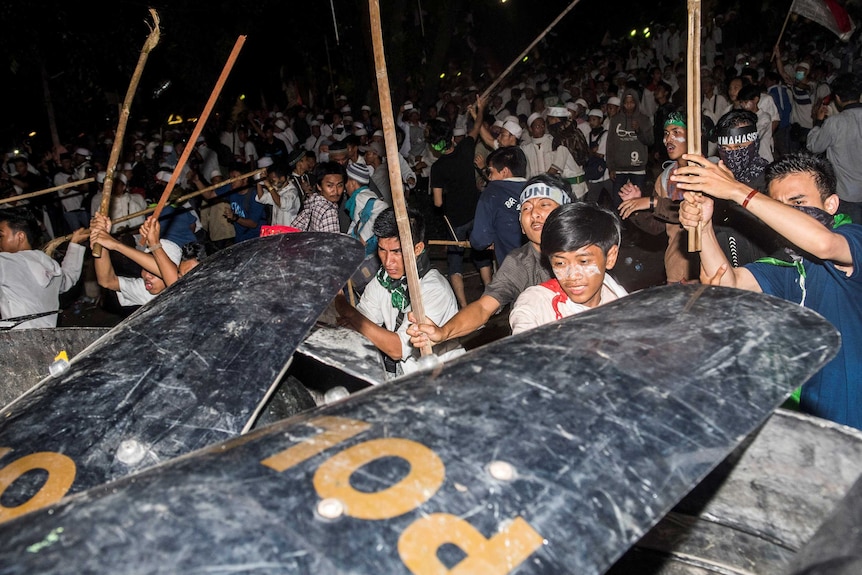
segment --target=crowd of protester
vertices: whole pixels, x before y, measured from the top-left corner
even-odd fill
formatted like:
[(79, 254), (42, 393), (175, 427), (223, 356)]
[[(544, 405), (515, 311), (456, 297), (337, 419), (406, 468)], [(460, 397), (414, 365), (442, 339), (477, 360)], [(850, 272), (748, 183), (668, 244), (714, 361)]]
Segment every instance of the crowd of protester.
[[(371, 278), (354, 282), (359, 304), (355, 309), (342, 297), (335, 302), (344, 323), (366, 335), (381, 350), (389, 377), (416, 370), (417, 348), (432, 343), (440, 354), (460, 353), (457, 339), (476, 330), (504, 308), (515, 334), (627, 295), (612, 273), (624, 236), (667, 235), (664, 275), (668, 283), (705, 281), (766, 292), (814, 308), (838, 326), (844, 341), (840, 355), (805, 386), (798, 400), (803, 410), (862, 428), (861, 366), (852, 351), (859, 339), (861, 281), (856, 265), (862, 245), (862, 163), (855, 159), (862, 140), (862, 60), (854, 43), (790, 36), (774, 50), (727, 37), (734, 14), (711, 20), (705, 31), (701, 73), (702, 157), (686, 156), (689, 127), (686, 110), (685, 39), (676, 25), (656, 28), (650, 41), (605, 47), (584, 58), (550, 59), (519, 67), (486, 99), (480, 86), (466, 76), (430, 95), (414, 88), (395, 112), (398, 152), (386, 151), (381, 116), (374, 103), (353, 94), (330, 94), (328, 105), (261, 108), (238, 105), (192, 142), (189, 127), (151, 126), (140, 120), (131, 127), (114, 179), (108, 214), (98, 214), (114, 134), (106, 132), (50, 150), (7, 155), (0, 194), (0, 236), (27, 232), (19, 252), (69, 233), (80, 243), (89, 228), (91, 242), (138, 265), (139, 275), (115, 271), (112, 257), (96, 260), (98, 282), (124, 305), (144, 304), (216, 250), (260, 236), (263, 228), (347, 233), (365, 245)], [(434, 206), (449, 239), (463, 243), (447, 247), (446, 278), (434, 270), (429, 261), (426, 217), (415, 211), (409, 214), (428, 323), (415, 324), (410, 309), (402, 252), (394, 221), (390, 166), (397, 162), (404, 191), (414, 208), (420, 200)], [(184, 151), (193, 148), (177, 179), (177, 187), (158, 220), (139, 212), (159, 201)], [(469, 302), (463, 285), (464, 262), (468, 257), (480, 274), (485, 294)], [(92, 182), (28, 200), (12, 201), (17, 195), (92, 178)], [(3, 317), (44, 310), (4, 304), (14, 289), (1, 285)], [(691, 254), (685, 246), (691, 228), (703, 228), (704, 251)], [(0, 275), (14, 259), (1, 242)], [(80, 264), (64, 276), (64, 288), (80, 274)]]

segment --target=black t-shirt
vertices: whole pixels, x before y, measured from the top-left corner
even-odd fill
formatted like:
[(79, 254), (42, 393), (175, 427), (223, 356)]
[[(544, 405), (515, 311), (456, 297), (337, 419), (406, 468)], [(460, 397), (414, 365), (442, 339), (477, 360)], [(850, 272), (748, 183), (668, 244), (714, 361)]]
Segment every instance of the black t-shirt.
[(471, 137), (465, 137), (450, 154), (443, 155), (431, 166), (430, 179), (431, 188), (442, 188), (444, 193), (443, 204), (444, 212), (453, 227), (458, 227), (471, 221), (474, 217), (479, 195), (474, 168), (475, 140)]

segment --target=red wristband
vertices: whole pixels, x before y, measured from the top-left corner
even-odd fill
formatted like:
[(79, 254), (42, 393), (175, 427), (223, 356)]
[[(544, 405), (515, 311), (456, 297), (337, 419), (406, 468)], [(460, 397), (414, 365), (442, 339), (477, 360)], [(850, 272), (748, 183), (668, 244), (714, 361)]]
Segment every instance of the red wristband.
[(752, 189), (750, 193), (748, 194), (744, 200), (741, 205), (743, 208), (747, 208), (747, 206), (753, 197), (759, 193), (757, 189)]

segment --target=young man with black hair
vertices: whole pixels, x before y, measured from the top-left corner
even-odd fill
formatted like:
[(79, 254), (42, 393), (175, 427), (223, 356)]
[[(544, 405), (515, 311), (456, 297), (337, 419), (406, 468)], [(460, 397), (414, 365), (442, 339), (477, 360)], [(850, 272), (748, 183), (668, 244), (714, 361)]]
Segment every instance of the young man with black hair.
[[(59, 310), (59, 294), (69, 290), (79, 281), (86, 249), (81, 245), (89, 235), (89, 230), (80, 228), (73, 232), (62, 265), (42, 251), (33, 248), (36, 241), (38, 224), (22, 212), (11, 210), (0, 210), (0, 317), (7, 319)], [(15, 329), (52, 328), (57, 326), (57, 314), (50, 314), (17, 325)]]
[[(453, 129), (446, 121), (438, 120), (432, 123), (427, 143), (438, 158), (431, 167), (430, 182), (434, 206), (443, 209), (444, 215), (454, 232), (456, 240), (467, 240), (471, 231), (479, 196), (474, 165), (476, 139), (480, 130), (486, 99), (477, 98), (476, 107), (471, 107), (470, 112), (474, 117), (474, 123), (468, 135), (456, 146), (454, 142)], [(465, 248), (450, 246), (447, 250), (447, 261), (450, 281), (460, 306), (465, 307), (467, 303), (462, 273)], [(485, 285), (491, 282), (491, 263), (490, 254), (473, 250), (471, 255)]]
[(521, 246), (522, 236), (519, 219), (519, 197), (526, 181), (527, 161), (523, 151), (518, 146), (507, 146), (495, 150), (488, 155), (486, 162), (489, 182), (480, 196), (476, 209), (473, 227), (470, 236), (470, 243), (476, 249), (483, 250), (493, 246), (498, 268), (502, 263), (509, 252)]
[(544, 225), (541, 238), (541, 251), (548, 261), (555, 277), (539, 285), (527, 288), (515, 301), (509, 319), (513, 335), (596, 307), (627, 295), (627, 291), (605, 272), (615, 267), (621, 239), (621, 222), (615, 213), (591, 203), (575, 203), (561, 206), (550, 214)]
[[(409, 292), (399, 231), (394, 210), (388, 207), (376, 219), (373, 227), (377, 242), (377, 251), (381, 264), (374, 279), (367, 284), (357, 305), (354, 309), (341, 293), (335, 299), (335, 308), (345, 324), (365, 336), (382, 352), (388, 377), (396, 377), (418, 370), (419, 349), (412, 348), (407, 330), (410, 323), (407, 316), (411, 309)], [(458, 307), (453, 291), (446, 280), (437, 270), (432, 268), (425, 245), (425, 222), (421, 213), (409, 208), (408, 213), (424, 310), (427, 318), (434, 323), (444, 323), (457, 313)], [(465, 352), (458, 342), (454, 341), (434, 349), (435, 354), (444, 359), (450, 359)]]
[(338, 232), (342, 231), (338, 212), (346, 180), (345, 167), (334, 161), (329, 161), (317, 165), (315, 169), (316, 192), (309, 195), (302, 209), (290, 225), (303, 231)]
[(839, 211), (847, 215), (856, 223), (862, 223), (862, 163), (859, 152), (862, 130), (862, 105), (860, 99), (862, 84), (856, 74), (848, 73), (836, 77), (832, 84), (832, 91), (839, 114), (828, 117), (828, 105), (822, 103), (816, 110), (814, 126), (807, 136), (807, 148), (814, 153), (825, 153), (835, 169), (837, 181), (837, 194), (840, 199)]
[(540, 252), (540, 245), (542, 230), (547, 217), (561, 205), (570, 203), (571, 186), (557, 175), (542, 174), (527, 180), (519, 198), (520, 208), (520, 224), (528, 242), (515, 250), (511, 251), (480, 298), (459, 311), (451, 320), (441, 325), (430, 322), (413, 326), (408, 330), (413, 346), (421, 347), (429, 342), (438, 343), (469, 334), (483, 326), (498, 310), (511, 303), (528, 287), (540, 284), (552, 278), (547, 261)]
[[(765, 293), (798, 303), (819, 313), (833, 324), (841, 334), (842, 343), (837, 355), (802, 387), (799, 407), (804, 412), (862, 429), (862, 354), (858, 353), (862, 340), (862, 274), (859, 267), (862, 262), (862, 226), (847, 222), (847, 218), (836, 214), (839, 203), (834, 170), (827, 159), (805, 152), (786, 156), (771, 166), (767, 171), (768, 195), (760, 193), (735, 179), (726, 167), (714, 164), (699, 156), (682, 156), (689, 161), (689, 166), (670, 177), (686, 192), (680, 211), (680, 222), (689, 229), (702, 224), (702, 250), (700, 256), (703, 275), (713, 277), (723, 265), (729, 269), (721, 278), (720, 285)], [(738, 268), (730, 268), (712, 227), (713, 197), (733, 202), (752, 213), (782, 237), (787, 245), (782, 258), (769, 258)]]

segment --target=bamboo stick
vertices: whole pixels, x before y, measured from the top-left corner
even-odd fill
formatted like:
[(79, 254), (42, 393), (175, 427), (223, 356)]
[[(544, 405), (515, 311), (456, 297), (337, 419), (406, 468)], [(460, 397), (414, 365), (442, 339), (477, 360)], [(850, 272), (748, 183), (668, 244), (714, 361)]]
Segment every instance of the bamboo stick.
[(578, 4), (580, 0), (573, 0), (569, 6), (541, 33), (537, 37), (492, 83), (483, 93), (481, 98), (487, 98), (491, 93), (499, 84), (515, 67), (550, 31), (554, 27), (558, 24), (560, 20), (574, 8)]
[(233, 49), (200, 116), (197, 121), (187, 144), (158, 202), (154, 214), (158, 217), (170, 196), (183, 169), (194, 147), (194, 143), (201, 133), (233, 66), (247, 37), (241, 34), (237, 39)]
[[(261, 173), (265, 173), (266, 169), (262, 168), (236, 177), (225, 180), (221, 183), (209, 186), (182, 196), (176, 200), (180, 203), (192, 198), (217, 189), (234, 182), (246, 178), (250, 178)], [(53, 239), (42, 247), (42, 251), (51, 256), (59, 245), (71, 239), (72, 234), (69, 234)], [(112, 220), (112, 224), (121, 223), (135, 218), (153, 213), (155, 210), (155, 206), (153, 206)]]
[[(425, 323), (426, 319), (415, 256), (413, 249), (413, 241), (404, 193), (400, 165), (397, 161), (387, 162), (389, 172), (393, 203), (407, 278), (411, 309), (417, 323)], [(380, 15), (379, 0), (369, 0), (369, 7), (374, 57), (386, 153), (388, 158), (397, 158), (398, 149), (389, 82), (382, 36), (382, 29)], [(432, 354), (431, 343), (420, 348), (421, 355), (426, 356)]]
[[(153, 19), (153, 25), (141, 51), (139, 59), (129, 84), (121, 110), (112, 148), (106, 168), (106, 176), (102, 186), (102, 197), (99, 212), (106, 215), (109, 210), (114, 175), (119, 159), (124, 139), (132, 102), (138, 87), (149, 53), (157, 46), (160, 39), (159, 17), (157, 12), (151, 8), (150, 13)], [(93, 256), (97, 258), (101, 256), (101, 246), (97, 244), (93, 246)]]
[(470, 248), (472, 247), (469, 241), (463, 240), (464, 241), (454, 240), (429, 240), (426, 242), (430, 245), (448, 246), (452, 246), (466, 248)]
[(793, 0), (788, 11), (779, 34), (774, 46), (772, 56), (771, 54), (770, 62), (774, 61), (775, 57), (775, 48), (778, 48), (792, 13), (795, 0)]
[[(688, 40), (687, 63), (687, 153), (701, 155), (701, 114), (700, 52), (701, 40), (701, 0), (688, 0)], [(688, 252), (699, 252), (701, 248), (701, 235), (702, 223), (688, 231)]]
[(29, 193), (7, 198), (0, 199), (0, 204), (11, 203), (47, 194), (71, 187), (87, 184), (93, 182), (95, 178), (88, 178), (79, 180)]

